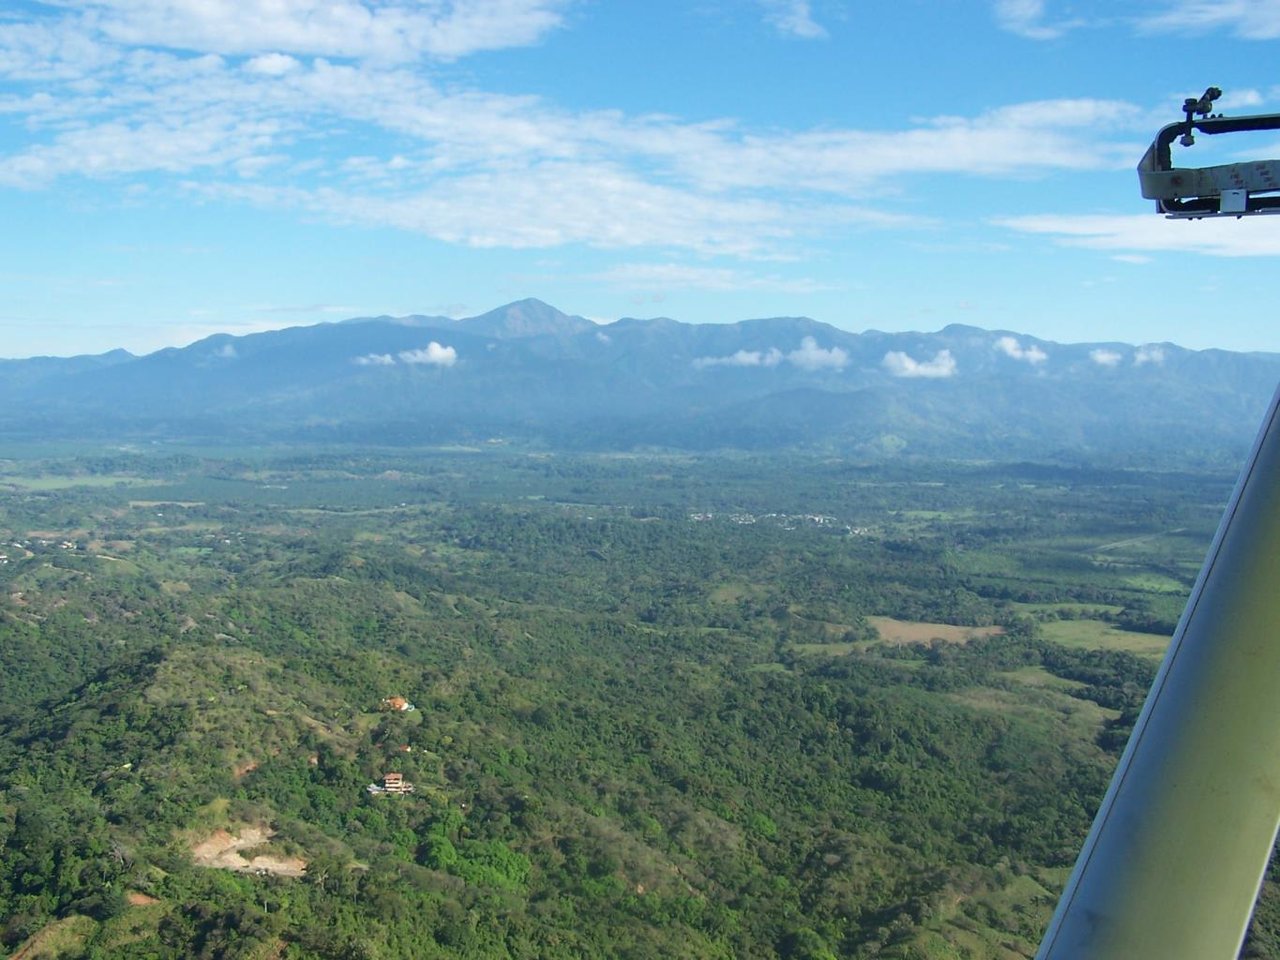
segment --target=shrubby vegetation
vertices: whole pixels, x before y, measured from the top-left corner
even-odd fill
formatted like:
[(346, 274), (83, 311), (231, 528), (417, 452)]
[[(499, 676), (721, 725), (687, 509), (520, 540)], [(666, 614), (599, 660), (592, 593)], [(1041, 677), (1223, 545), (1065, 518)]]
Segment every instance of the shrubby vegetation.
[[(0, 507), (0, 771), (0, 946), (11, 951), (32, 937), (62, 958), (622, 957), (901, 958), (1031, 956), (1155, 670), (1157, 649), (1192, 582), (1231, 480), (1027, 467), (928, 466), (863, 468), (833, 461), (401, 454), (262, 457), (105, 455), (9, 465)], [(306, 864), (303, 877), (197, 866), (192, 851), (213, 838), (231, 839), (258, 827), (264, 843), (241, 854)], [(1266, 895), (1249, 955), (1276, 956), (1275, 902)], [(393, 770), (415, 785), (408, 796), (371, 795), (365, 788)], [(416, 710), (386, 710), (391, 695), (407, 696)]]

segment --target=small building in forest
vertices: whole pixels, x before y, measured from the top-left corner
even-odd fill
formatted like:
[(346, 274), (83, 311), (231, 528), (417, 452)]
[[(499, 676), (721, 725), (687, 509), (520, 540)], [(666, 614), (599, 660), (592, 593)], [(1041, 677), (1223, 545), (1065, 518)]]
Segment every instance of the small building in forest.
[(403, 779), (403, 774), (396, 772), (388, 772), (383, 775), (381, 784), (369, 784), (366, 789), (372, 795), (390, 794), (395, 795), (404, 795), (414, 792), (414, 784)]

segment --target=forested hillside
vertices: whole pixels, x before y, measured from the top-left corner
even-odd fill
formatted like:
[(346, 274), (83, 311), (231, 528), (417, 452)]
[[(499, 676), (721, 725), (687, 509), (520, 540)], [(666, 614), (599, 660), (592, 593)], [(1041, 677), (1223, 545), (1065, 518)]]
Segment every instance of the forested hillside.
[[(39, 456), (0, 464), (0, 947), (20, 958), (744, 957), (1029, 958), (1114, 766), (1230, 489), (1230, 476), (921, 464), (869, 468), (820, 459), (546, 456), (431, 451), (418, 453)], [(1266, 897), (1250, 955), (1279, 956), (1274, 902)]]

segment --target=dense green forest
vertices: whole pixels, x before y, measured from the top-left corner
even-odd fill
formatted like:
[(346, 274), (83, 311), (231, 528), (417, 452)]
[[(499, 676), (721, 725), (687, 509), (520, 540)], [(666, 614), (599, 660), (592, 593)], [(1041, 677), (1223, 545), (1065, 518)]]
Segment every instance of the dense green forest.
[[(1014, 958), (1032, 955), (1200, 565), (1233, 477), (1027, 465), (889, 464), (778, 457), (566, 457), (495, 449), (376, 452), (49, 452), (0, 463), (0, 949), (20, 958), (404, 958), (433, 957)], [(1247, 954), (1280, 958), (1280, 906), (1266, 893)], [(414, 785), (398, 795), (388, 772)]]

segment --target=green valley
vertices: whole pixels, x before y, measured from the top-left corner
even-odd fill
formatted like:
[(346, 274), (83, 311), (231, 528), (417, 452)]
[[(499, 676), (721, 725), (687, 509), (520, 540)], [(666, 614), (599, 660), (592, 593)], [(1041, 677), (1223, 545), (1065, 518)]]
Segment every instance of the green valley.
[[(0, 949), (20, 958), (96, 958), (743, 957), (932, 959), (1031, 957), (1137, 713), (1231, 488), (1232, 476), (1083, 467), (902, 462), (873, 465), (804, 456), (556, 455), (500, 447), (444, 450), (67, 451), (0, 462)], [(1247, 955), (1280, 957), (1280, 899), (1265, 893)]]

